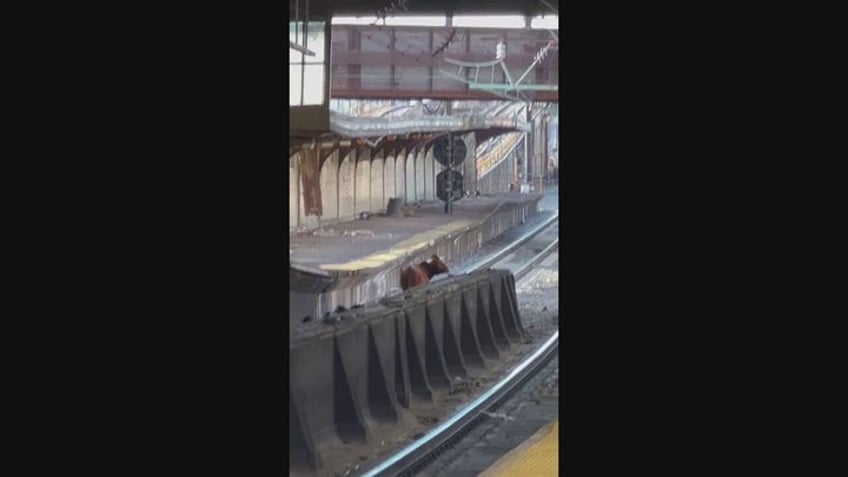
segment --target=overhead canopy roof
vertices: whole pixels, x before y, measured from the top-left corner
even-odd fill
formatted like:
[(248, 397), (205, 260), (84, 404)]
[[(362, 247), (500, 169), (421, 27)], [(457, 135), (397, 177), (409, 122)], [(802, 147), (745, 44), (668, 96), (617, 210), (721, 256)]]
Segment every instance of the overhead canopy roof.
[(461, 14), (522, 14), (530, 16), (553, 13), (546, 3), (555, 9), (559, 9), (559, 0), (479, 0), (407, 0), (403, 2), (388, 0), (351, 0), (342, 2), (337, 0), (290, 0), (290, 17), (295, 18), (296, 3), (301, 19), (308, 3), (310, 16), (314, 15), (325, 17), (334, 16), (373, 15), (391, 4), (403, 3), (406, 9), (396, 8), (395, 14), (413, 14), (417, 15), (454, 13)]

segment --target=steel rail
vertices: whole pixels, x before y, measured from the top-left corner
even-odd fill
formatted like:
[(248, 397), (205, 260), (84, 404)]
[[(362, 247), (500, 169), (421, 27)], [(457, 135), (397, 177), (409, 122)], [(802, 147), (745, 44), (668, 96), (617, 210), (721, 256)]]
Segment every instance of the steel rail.
[(523, 245), (548, 228), (558, 221), (559, 215), (557, 211), (552, 217), (546, 220), (499, 251), (484, 258), (468, 266), (461, 269), (463, 273), (470, 273), (474, 271), (484, 269), (490, 267), (501, 260), (509, 254), (513, 252), (519, 247)]
[(552, 252), (555, 247), (558, 247), (558, 237), (550, 244), (544, 249), (536, 255), (532, 259), (517, 270), (513, 274), (517, 280), (521, 278), (525, 275), (536, 265), (545, 259)]
[[(542, 368), (558, 349), (558, 330), (548, 340), (507, 375), (484, 393), (416, 441), (379, 463), (364, 471), (362, 477), (376, 477), (410, 475), (427, 465), (431, 457), (444, 447), (449, 446), (460, 438), (485, 412), (501, 403)], [(514, 249), (530, 240), (553, 224), (559, 218), (557, 214), (517, 240), (505, 249), (477, 263), (481, 268), (497, 262)], [(529, 270), (549, 255), (558, 245), (558, 237), (526, 264), (519, 268), (514, 274), (517, 280), (526, 275)]]
[(362, 477), (395, 476), (415, 471), (429, 455), (442, 446), (447, 444), (485, 411), (499, 404), (514, 390), (535, 374), (548, 360), (558, 348), (558, 331), (556, 331), (542, 346), (504, 378), (493, 386), (485, 393), (473, 401), (436, 428), (378, 465), (362, 474)]

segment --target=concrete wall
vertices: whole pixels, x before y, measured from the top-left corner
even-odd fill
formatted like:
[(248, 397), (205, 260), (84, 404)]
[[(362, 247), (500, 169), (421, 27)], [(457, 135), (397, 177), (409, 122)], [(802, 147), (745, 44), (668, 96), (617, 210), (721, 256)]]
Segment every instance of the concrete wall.
[(406, 187), (405, 166), (406, 162), (405, 151), (402, 151), (397, 154), (394, 173), (395, 173), (396, 186), (395, 193), (393, 197), (404, 198), (406, 193)]
[(415, 165), (415, 179), (416, 201), (425, 201), (425, 184), (424, 163), (425, 159), (423, 150), (417, 154)]
[[(336, 150), (325, 161), (318, 175), (318, 181), (321, 197), (321, 217), (305, 217), (303, 196), (304, 190), (300, 176), (300, 152), (289, 158), (289, 228), (315, 228), (322, 225), (353, 220), (362, 212), (384, 212), (390, 198), (401, 198), (407, 204), (436, 200), (436, 175), (445, 169), (433, 158), (432, 149), (426, 153), (402, 150), (395, 153), (382, 152), (372, 159), (371, 150), (366, 148), (358, 151)], [(511, 157), (482, 179), (476, 178), (476, 144), (473, 134), (463, 135), (469, 154), (461, 167), (464, 178), (464, 189), (472, 193), (477, 189), (486, 194), (507, 192), (511, 181), (515, 179), (514, 168), (524, 149), (519, 145)], [(544, 170), (541, 165), (536, 168)]]
[(384, 208), (390, 198), (397, 197), (396, 178), (395, 170), (396, 166), (396, 158), (392, 155), (388, 155), (385, 160), (384, 171), (384, 188), (385, 200), (383, 206)]
[(384, 211), (387, 203), (387, 199), (385, 199), (384, 180), (384, 159), (382, 153), (372, 160), (370, 171), (371, 181), (370, 210), (373, 214), (379, 211)]
[(405, 166), (406, 187), (405, 192), (405, 202), (411, 204), (417, 202), (416, 191), (415, 168), (416, 158), (414, 150), (407, 152), (406, 157), (407, 158)]
[(323, 212), (322, 217), (322, 222), (333, 222), (338, 220), (338, 180), (339, 154), (338, 150), (331, 154), (324, 163), (320, 172), (320, 182)]
[(357, 151), (351, 150), (342, 160), (339, 172), (339, 179), (338, 184), (339, 192), (338, 209), (339, 211), (338, 220), (342, 221), (354, 219), (355, 183), (355, 174), (354, 155)]
[(298, 159), (299, 154), (296, 154), (289, 158), (289, 192), (288, 196), (289, 208), (289, 228), (297, 228), (299, 225), (300, 209), (301, 211), (300, 200), (300, 195)]
[(367, 212), (371, 210), (371, 163), (370, 161), (371, 153), (368, 149), (359, 152), (359, 157), (356, 164), (355, 197), (354, 211), (357, 218), (361, 212)]
[(427, 153), (422, 162), (424, 171), (423, 174), (424, 180), (423, 180), (425, 192), (424, 196), (426, 201), (431, 201), (436, 200), (435, 192), (434, 173), (434, 159), (432, 153), (432, 148)]

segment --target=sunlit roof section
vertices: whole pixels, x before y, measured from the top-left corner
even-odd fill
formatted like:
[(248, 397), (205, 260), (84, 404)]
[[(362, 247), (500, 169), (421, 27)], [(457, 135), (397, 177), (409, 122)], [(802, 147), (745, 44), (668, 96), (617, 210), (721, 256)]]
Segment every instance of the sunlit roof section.
[(453, 17), (453, 26), (471, 28), (525, 28), (525, 18), (520, 15), (457, 15)]
[(423, 16), (401, 15), (389, 16), (379, 19), (375, 16), (359, 17), (351, 17), (347, 16), (333, 17), (332, 24), (337, 25), (368, 25), (376, 23), (381, 25), (394, 26), (411, 26), (434, 27), (445, 27), (448, 21), (444, 15), (438, 16)]
[(531, 28), (538, 29), (545, 29), (558, 30), (558, 15), (546, 15), (544, 16), (536, 17), (532, 18), (531, 23)]
[(385, 24), (389, 26), (422, 26), (443, 27), (447, 25), (447, 20), (445, 16), (408, 16), (405, 15), (401, 16), (396, 16), (386, 17)]
[(337, 17), (332, 17), (331, 24), (336, 25), (368, 25), (373, 24), (379, 20), (376, 16), (339, 16)]

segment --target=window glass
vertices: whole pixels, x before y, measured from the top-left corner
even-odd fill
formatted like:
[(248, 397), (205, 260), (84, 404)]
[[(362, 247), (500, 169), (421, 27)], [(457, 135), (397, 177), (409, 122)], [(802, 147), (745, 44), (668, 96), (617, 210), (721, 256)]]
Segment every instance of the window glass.
[(290, 65), (290, 75), (289, 79), (290, 89), (290, 105), (299, 106), (301, 101), (302, 78), (301, 73), (301, 65)]
[(309, 31), (308, 31), (306, 48), (314, 52), (316, 56), (306, 56), (305, 61), (309, 63), (314, 62), (323, 62), (325, 57), (324, 50), (324, 41), (325, 35), (324, 28), (324, 24), (320, 22), (309, 22)]
[[(302, 27), (294, 22), (290, 22), (290, 31), (289, 38), (290, 42), (297, 44), (302, 45)], [(303, 55), (299, 51), (289, 47), (290, 63), (300, 63)]]
[(325, 92), (325, 82), (327, 78), (327, 59), (325, 53), (326, 44), (325, 22), (308, 22), (308, 33), (304, 35), (304, 23), (290, 22), (289, 40), (316, 54), (313, 56), (305, 55), (294, 49), (290, 48), (290, 105), (294, 106), (309, 105), (320, 105), (326, 103)]
[(325, 65), (320, 64), (318, 65), (306, 65), (303, 83), (304, 89), (304, 105), (319, 105), (324, 103), (324, 77)]

